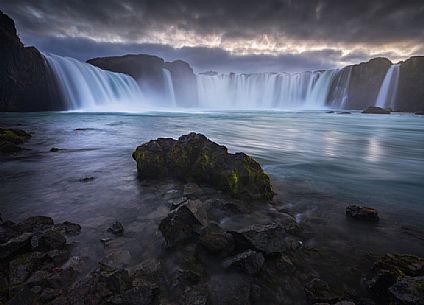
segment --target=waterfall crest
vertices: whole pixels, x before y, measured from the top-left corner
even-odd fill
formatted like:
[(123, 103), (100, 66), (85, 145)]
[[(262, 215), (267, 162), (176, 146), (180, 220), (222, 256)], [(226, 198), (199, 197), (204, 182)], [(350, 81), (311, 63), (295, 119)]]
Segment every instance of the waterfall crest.
[(323, 71), (306, 72), (293, 74), (283, 73), (256, 73), (252, 74), (234, 73), (225, 74), (207, 73), (197, 75), (197, 79), (199, 100), (199, 105), (204, 108), (235, 109), (248, 109), (263, 108), (267, 109), (276, 108), (292, 108), (321, 109), (326, 106), (331, 85), (335, 76), (339, 70), (327, 70)]
[(53, 72), (60, 90), (67, 105), (67, 110), (95, 110), (106, 111), (110, 110), (114, 111), (141, 108), (143, 101), (143, 96), (137, 83), (132, 77), (125, 74), (106, 71), (86, 63), (81, 62), (73, 58), (65, 57), (49, 54), (43, 54)]
[(394, 110), (396, 105), (395, 106), (396, 100), (397, 91), (399, 75), (400, 64), (390, 66), (386, 73), (385, 77), (379, 91), (375, 105), (375, 106), (384, 108), (389, 107)]

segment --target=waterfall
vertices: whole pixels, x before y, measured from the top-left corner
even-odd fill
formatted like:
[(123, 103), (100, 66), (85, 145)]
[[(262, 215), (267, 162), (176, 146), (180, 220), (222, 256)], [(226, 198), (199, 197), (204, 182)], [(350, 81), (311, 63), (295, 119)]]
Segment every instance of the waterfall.
[(105, 111), (110, 110), (114, 111), (119, 110), (139, 109), (142, 106), (143, 98), (140, 88), (133, 78), (125, 74), (106, 71), (86, 63), (81, 62), (76, 59), (49, 54), (44, 54), (47, 61), (54, 74), (60, 90), (67, 105), (67, 110), (96, 110)]
[(205, 73), (197, 75), (198, 93), (200, 106), (205, 108), (232, 109), (250, 109), (259, 108), (263, 109), (280, 108), (292, 108), (321, 109), (325, 107), (333, 80), (339, 70), (306, 72), (293, 74), (283, 73), (255, 73), (251, 74), (239, 73), (220, 74), (216, 73)]
[(176, 99), (175, 97), (174, 88), (170, 71), (168, 69), (162, 68), (162, 71), (164, 75), (165, 83), (165, 87), (167, 91), (167, 98), (169, 98), (173, 107), (176, 107), (177, 105)]
[(335, 77), (332, 86), (330, 96), (327, 104), (333, 108), (346, 109), (347, 103), (349, 96), (349, 88), (352, 71), (353, 66), (348, 66), (338, 71)]
[(384, 108), (389, 106), (391, 109), (395, 109), (395, 106), (397, 91), (399, 76), (399, 72), (400, 64), (390, 66), (386, 73), (385, 77), (379, 91), (375, 105), (375, 106)]

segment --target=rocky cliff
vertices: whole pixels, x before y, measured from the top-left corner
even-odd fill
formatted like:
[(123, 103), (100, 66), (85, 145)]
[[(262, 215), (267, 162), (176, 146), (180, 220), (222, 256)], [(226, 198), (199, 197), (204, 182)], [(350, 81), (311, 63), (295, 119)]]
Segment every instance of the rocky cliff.
[(391, 61), (386, 58), (374, 58), (367, 62), (365, 62), (352, 66), (352, 70), (348, 90), (348, 99), (345, 108), (348, 109), (362, 109), (375, 104), (383, 80), (388, 69), (392, 65)]
[(189, 64), (183, 61), (179, 60), (171, 62), (166, 62), (160, 57), (144, 54), (138, 54), (136, 55), (130, 55), (94, 58), (87, 61), (89, 63), (103, 69), (115, 72), (125, 73), (131, 76), (137, 80), (144, 94), (148, 96), (150, 100), (154, 100), (155, 105), (161, 105), (168, 97), (168, 92), (167, 83), (164, 68), (170, 72), (176, 101), (178, 106), (185, 107), (195, 107), (197, 103), (196, 77), (192, 69)]
[(396, 103), (397, 107), (396, 111), (404, 111), (413, 112), (420, 111), (424, 110), (424, 56), (415, 56), (410, 58), (404, 62), (400, 64), (399, 80)]
[(24, 47), (18, 36), (13, 20), (0, 11), (0, 111), (36, 111), (57, 110), (64, 109), (56, 90), (50, 69), (45, 62), (44, 58), (36, 48), (32, 47)]

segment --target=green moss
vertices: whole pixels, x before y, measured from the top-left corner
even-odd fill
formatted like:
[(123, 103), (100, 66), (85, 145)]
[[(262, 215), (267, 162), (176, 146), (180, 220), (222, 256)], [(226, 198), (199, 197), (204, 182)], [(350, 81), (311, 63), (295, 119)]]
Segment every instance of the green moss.
[(230, 192), (235, 195), (237, 195), (239, 192), (239, 177), (238, 172), (234, 169), (231, 174), (228, 181), (230, 189)]

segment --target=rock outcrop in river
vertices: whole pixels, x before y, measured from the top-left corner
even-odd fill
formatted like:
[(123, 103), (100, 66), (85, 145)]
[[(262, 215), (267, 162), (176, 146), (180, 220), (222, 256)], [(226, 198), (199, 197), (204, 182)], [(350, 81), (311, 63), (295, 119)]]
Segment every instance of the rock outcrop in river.
[(261, 167), (254, 159), (243, 153), (229, 154), (225, 146), (221, 146), (211, 141), (201, 134), (192, 133), (182, 136), (177, 140), (169, 138), (161, 138), (153, 140), (138, 147), (132, 156), (136, 160), (138, 173), (140, 179), (153, 179), (174, 178), (184, 181), (190, 181), (211, 186), (228, 193), (235, 197), (240, 197), (260, 199), (271, 199), (273, 195), (271, 184), (269, 178), (264, 172)]

